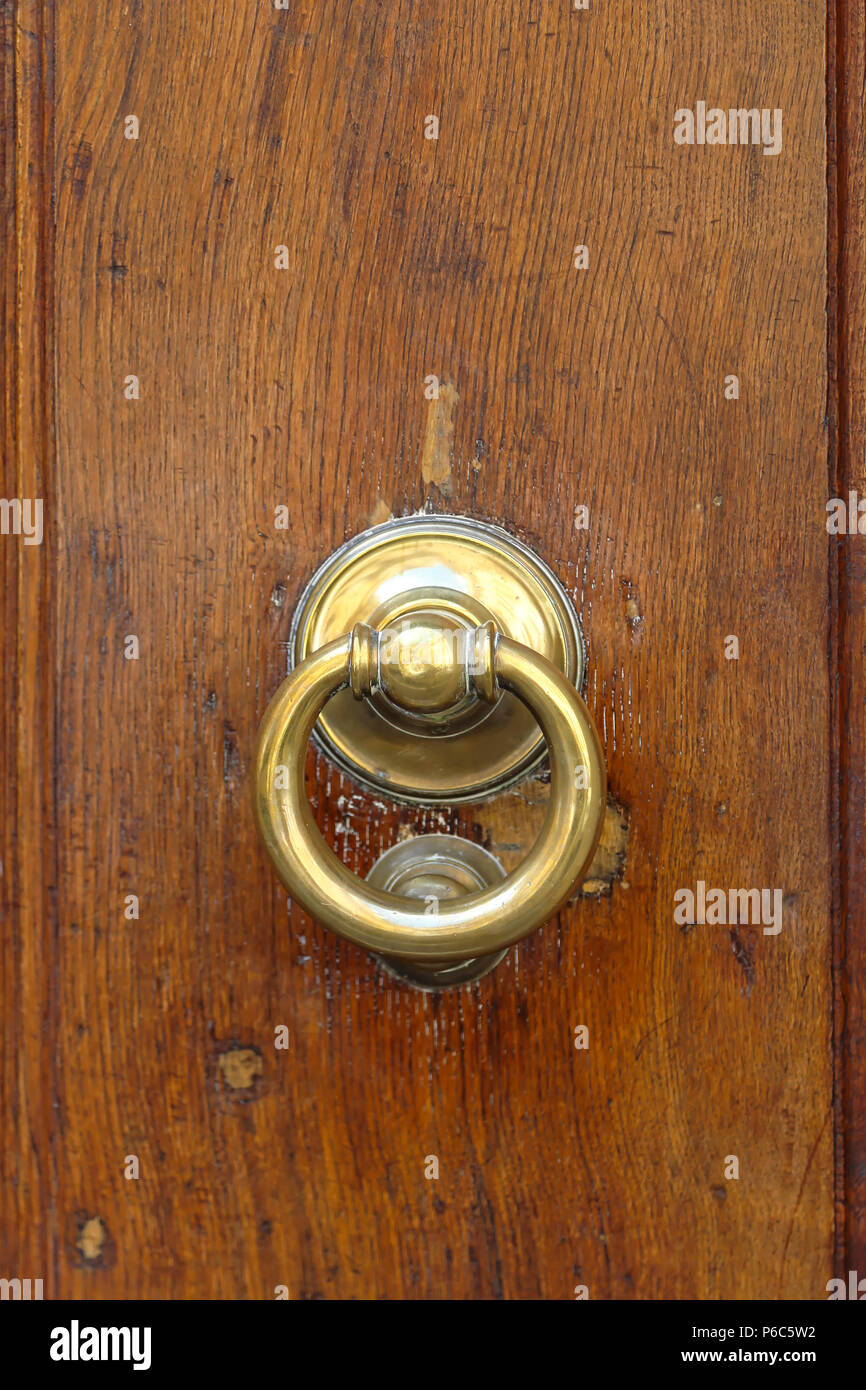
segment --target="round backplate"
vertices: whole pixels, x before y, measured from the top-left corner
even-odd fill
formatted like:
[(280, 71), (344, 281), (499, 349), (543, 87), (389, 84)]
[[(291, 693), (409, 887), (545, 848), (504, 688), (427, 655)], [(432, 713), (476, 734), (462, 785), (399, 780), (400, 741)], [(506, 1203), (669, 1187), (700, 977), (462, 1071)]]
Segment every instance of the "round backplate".
[[(292, 667), (328, 642), (349, 632), (358, 621), (383, 628), (420, 603), (449, 601), (456, 620), (469, 626), (491, 615), (502, 633), (542, 654), (580, 688), (583, 679), (584, 649), (576, 613), (558, 579), (534, 553), (505, 531), (463, 516), (418, 515), (387, 522), (353, 538), (328, 558), (309, 582), (294, 613), (289, 660)], [(393, 718), (377, 699), (356, 701), (347, 688), (332, 698), (319, 718), (314, 736), (325, 752), (355, 781), (395, 801), (430, 804), (476, 801), (492, 795), (531, 772), (546, 755), (542, 735), (530, 712), (509, 692), (450, 733), (432, 724), (429, 732)]]

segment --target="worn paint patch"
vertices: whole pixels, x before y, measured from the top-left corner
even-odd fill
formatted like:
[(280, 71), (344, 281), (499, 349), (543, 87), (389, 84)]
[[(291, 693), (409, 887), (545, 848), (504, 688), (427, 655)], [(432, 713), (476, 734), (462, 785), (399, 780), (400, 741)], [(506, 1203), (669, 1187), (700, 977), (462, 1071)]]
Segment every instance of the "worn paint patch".
[(99, 1216), (80, 1210), (73, 1215), (71, 1237), (77, 1260), (80, 1265), (92, 1268), (103, 1268), (113, 1262), (114, 1247), (107, 1228)]
[[(527, 855), (538, 836), (546, 813), (550, 792), (549, 782), (531, 778), (511, 792), (501, 796), (485, 806), (482, 824), (483, 842), (509, 872)], [(610, 896), (615, 879), (622, 880), (627, 852), (629, 826), (628, 813), (613, 797), (609, 796), (599, 843), (587, 874), (575, 893), (575, 898)]]
[(232, 1047), (220, 1054), (218, 1061), (218, 1073), (220, 1082), (233, 1091), (253, 1091), (256, 1087), (257, 1082), (264, 1072), (262, 1055), (255, 1048)]
[(100, 1256), (105, 1244), (107, 1232), (99, 1217), (92, 1217), (85, 1222), (81, 1230), (76, 1244), (83, 1257), (89, 1261), (96, 1261)]
[(628, 811), (613, 798), (608, 797), (600, 840), (588, 872), (576, 893), (576, 897), (599, 897), (611, 895), (614, 881), (618, 879), (623, 881), (623, 887), (628, 887), (623, 878), (627, 852), (629, 828)]
[(393, 514), (387, 503), (382, 498), (378, 498), (375, 506), (368, 516), (368, 524), (370, 527), (382, 524), (392, 518)]
[(623, 596), (626, 622), (633, 637), (639, 635), (643, 621), (643, 614), (640, 596), (637, 589), (632, 583), (630, 579), (624, 578), (620, 581)]
[(443, 496), (450, 497), (453, 491), (452, 470), (454, 434), (454, 414), (459, 398), (457, 390), (451, 383), (446, 382), (439, 385), (437, 398), (429, 400), (428, 414), (421, 459), (421, 470), (424, 483), (428, 486), (436, 486)]
[(507, 871), (512, 871), (525, 856), (537, 838), (545, 816), (550, 792), (549, 783), (538, 779), (529, 779), (510, 791), (502, 794), (483, 806), (480, 821), (483, 845), (499, 859)]

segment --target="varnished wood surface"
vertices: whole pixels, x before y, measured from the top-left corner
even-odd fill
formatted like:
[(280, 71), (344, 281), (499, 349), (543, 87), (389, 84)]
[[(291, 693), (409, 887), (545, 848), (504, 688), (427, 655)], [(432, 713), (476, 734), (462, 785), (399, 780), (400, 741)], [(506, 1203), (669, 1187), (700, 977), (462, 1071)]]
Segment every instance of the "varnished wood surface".
[[(506, 6), (330, 3), (280, 12), (261, 0), (213, 7), (23, 0), (5, 7), (4, 157), (15, 175), (4, 226), (16, 249), (5, 276), (7, 491), (46, 498), (44, 546), (1, 538), (10, 616), (4, 621), (4, 1112), (10, 1116), (1, 1269), (45, 1279), (46, 1296), (268, 1298), (283, 1284), (294, 1298), (570, 1298), (584, 1284), (592, 1297), (817, 1298), (854, 1247), (857, 1223), (843, 1169), (855, 1173), (852, 1022), (863, 1015), (847, 908), (861, 904), (862, 561), (826, 536), (827, 491), (856, 473), (863, 403), (839, 421), (859, 350), (845, 313), (827, 322), (841, 274), (828, 245), (826, 113), (837, 138), (838, 86), (827, 103), (822, 4), (723, 7), (594, 5), (588, 15), (549, 0)], [(424, 508), (468, 513), (512, 528), (556, 569), (581, 611), (589, 645), (587, 697), (601, 729), (626, 840), (607, 891), (580, 898), (477, 988), (437, 998), (407, 992), (287, 904), (256, 841), (247, 788), (256, 725), (284, 669), (292, 605), (311, 571), (336, 545), (369, 523)], [(514, 856), (530, 836), (543, 780), (505, 801), (443, 814), (379, 807), (311, 754), (310, 793), (329, 842), (361, 873), (400, 833), (454, 829)], [(699, 101), (784, 109), (784, 152), (674, 146), (673, 111)], [(673, 924), (674, 890), (706, 883), (784, 889), (783, 932)], [(849, 364), (826, 391), (840, 341)], [(440, 116), (439, 141), (423, 139), (427, 114)], [(430, 373), (444, 384), (436, 404), (423, 395)], [(127, 114), (139, 115), (140, 139), (123, 139)], [(589, 270), (574, 269), (575, 244), (589, 246)], [(140, 400), (123, 398), (128, 374), (140, 377)], [(739, 376), (740, 400), (724, 399), (727, 374)]]
[[(839, 537), (831, 557), (831, 597), (838, 615), (831, 655), (839, 667), (830, 750), (838, 757), (838, 797), (834, 830), (839, 836), (836, 1032), (837, 1042), (837, 1246), (841, 1271), (866, 1269), (866, 1074), (863, 1041), (866, 1024), (866, 766), (866, 690), (863, 655), (866, 644), (866, 549), (849, 538)], [(866, 13), (856, 0), (843, 0), (830, 14), (830, 180), (831, 201), (830, 246), (831, 292), (829, 310), (831, 387), (828, 398), (832, 442), (831, 457), (834, 496), (866, 495), (866, 222), (866, 145), (863, 114), (866, 95)]]

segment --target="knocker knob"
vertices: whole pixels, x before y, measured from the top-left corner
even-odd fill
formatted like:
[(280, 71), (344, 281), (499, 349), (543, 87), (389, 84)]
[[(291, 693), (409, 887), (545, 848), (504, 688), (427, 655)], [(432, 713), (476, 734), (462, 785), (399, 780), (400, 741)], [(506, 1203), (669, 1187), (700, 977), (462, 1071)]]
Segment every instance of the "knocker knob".
[(352, 629), (349, 658), (350, 684), (356, 700), (380, 693), (403, 712), (424, 716), (447, 713), (453, 716), (476, 698), (493, 705), (501, 696), (495, 673), (496, 627), (492, 621), (470, 628), (454, 620), (450, 615), (431, 608), (416, 611), (407, 620), (381, 632), (361, 622)]

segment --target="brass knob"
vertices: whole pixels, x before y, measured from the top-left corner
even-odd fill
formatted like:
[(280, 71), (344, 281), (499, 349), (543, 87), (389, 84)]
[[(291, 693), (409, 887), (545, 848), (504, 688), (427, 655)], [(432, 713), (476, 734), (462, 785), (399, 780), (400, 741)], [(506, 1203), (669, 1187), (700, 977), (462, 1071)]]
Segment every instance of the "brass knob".
[[(589, 865), (600, 834), (606, 797), (606, 777), (601, 744), (587, 707), (572, 683), (545, 657), (502, 634), (492, 620), (468, 629), (437, 608), (415, 608), (397, 629), (380, 631), (363, 623), (308, 655), (283, 682), (268, 707), (260, 727), (254, 763), (254, 803), (259, 830), (277, 872), (292, 899), (334, 932), (382, 957), (399, 976), (432, 988), (477, 977), (496, 962), (507, 948), (543, 924), (565, 903)], [(413, 890), (391, 893), (351, 873), (327, 845), (316, 826), (305, 792), (306, 749), (315, 725), (330, 698), (347, 685), (358, 701), (384, 700), (408, 715), (436, 717), (478, 701), (495, 706), (503, 689), (512, 692), (535, 717), (547, 744), (552, 776), (547, 815), (535, 846), (513, 873), (485, 872), (477, 845), (473, 859), (438, 843)], [(467, 845), (457, 837), (435, 836), (424, 839)], [(440, 882), (447, 885), (442, 893), (426, 890)]]

